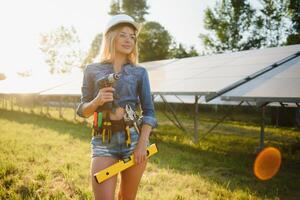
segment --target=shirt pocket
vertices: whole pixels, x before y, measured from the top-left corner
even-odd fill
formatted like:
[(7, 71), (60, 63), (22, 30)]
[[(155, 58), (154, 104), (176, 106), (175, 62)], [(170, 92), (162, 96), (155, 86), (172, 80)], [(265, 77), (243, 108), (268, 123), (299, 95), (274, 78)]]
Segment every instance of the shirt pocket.
[(137, 80), (136, 81), (136, 76), (132, 75), (123, 75), (123, 78), (124, 82), (131, 84), (135, 84)]
[(119, 83), (120, 90), (121, 96), (132, 97), (136, 96), (137, 83), (137, 79), (136, 76), (132, 75), (123, 75), (123, 76), (120, 82)]

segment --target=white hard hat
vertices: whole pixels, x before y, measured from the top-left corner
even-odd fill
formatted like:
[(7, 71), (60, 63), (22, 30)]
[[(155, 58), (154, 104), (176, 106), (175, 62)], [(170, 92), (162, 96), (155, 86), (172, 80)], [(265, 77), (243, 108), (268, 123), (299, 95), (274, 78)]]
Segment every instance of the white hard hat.
[(120, 14), (113, 16), (109, 21), (106, 26), (103, 32), (104, 35), (113, 27), (119, 24), (124, 23), (131, 24), (138, 32), (139, 28), (139, 24), (135, 22), (133, 18), (125, 14)]

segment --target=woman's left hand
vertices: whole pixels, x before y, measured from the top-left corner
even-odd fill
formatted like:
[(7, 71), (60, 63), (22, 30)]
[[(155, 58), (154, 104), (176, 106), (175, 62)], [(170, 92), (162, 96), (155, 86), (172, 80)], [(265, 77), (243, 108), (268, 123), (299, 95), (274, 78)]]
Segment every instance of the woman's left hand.
[(139, 140), (138, 144), (135, 149), (133, 153), (134, 155), (135, 164), (140, 164), (146, 161), (147, 157), (147, 143), (148, 142)]

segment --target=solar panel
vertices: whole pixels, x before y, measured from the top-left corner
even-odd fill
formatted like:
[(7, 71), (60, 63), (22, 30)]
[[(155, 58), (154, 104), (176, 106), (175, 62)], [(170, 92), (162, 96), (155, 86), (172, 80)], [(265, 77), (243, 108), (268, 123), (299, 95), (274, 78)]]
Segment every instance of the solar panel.
[(43, 91), (60, 86), (66, 82), (66, 77), (62, 76), (58, 77), (59, 76), (46, 76), (48, 77), (42, 76), (35, 76), (31, 77), (24, 77), (26, 78), (19, 77), (9, 78), (0, 82), (0, 94), (38, 94)]
[(152, 70), (156, 68), (160, 67), (169, 63), (177, 61), (179, 59), (165, 59), (167, 60), (162, 60), (154, 61), (144, 62), (142, 63), (143, 67), (144, 67), (148, 70)]
[(300, 55), (295, 58), (262, 75), (222, 95), (221, 100), (244, 100), (253, 101), (260, 102), (258, 101), (273, 102), (277, 101), (280, 102), (300, 102)]
[(214, 55), (186, 58), (174, 61), (166, 64), (149, 72), (150, 81), (151, 81), (152, 92), (166, 94), (178, 94), (182, 95), (201, 94), (206, 95), (212, 93), (216, 93), (227, 86), (235, 83), (248, 76), (293, 54), (299, 51), (300, 45), (291, 45), (291, 46), (254, 50), (220, 54)]
[(236, 78), (228, 77), (222, 78), (224, 77), (218, 78), (213, 77), (215, 78), (211, 79), (213, 78), (192, 78), (180, 80), (167, 80), (153, 81), (151, 84), (152, 89), (153, 93), (171, 94), (186, 95), (207, 95), (212, 92), (224, 87), (229, 82), (233, 82), (237, 79)]
[(81, 95), (82, 77), (80, 80), (76, 81), (72, 81), (64, 84), (58, 87), (51, 89), (45, 91), (40, 93), (40, 95), (57, 96), (79, 96)]

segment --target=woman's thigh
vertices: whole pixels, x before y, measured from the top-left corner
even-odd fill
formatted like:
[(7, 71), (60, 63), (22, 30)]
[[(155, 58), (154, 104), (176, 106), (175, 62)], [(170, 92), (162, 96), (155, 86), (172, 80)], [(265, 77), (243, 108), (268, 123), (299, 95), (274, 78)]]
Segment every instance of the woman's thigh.
[(94, 176), (94, 174), (105, 168), (110, 166), (117, 162), (117, 159), (112, 157), (93, 157), (91, 162), (91, 166), (92, 186), (95, 199), (98, 200), (102, 199), (109, 200), (113, 200), (114, 198), (115, 191), (117, 180), (117, 175), (110, 178), (99, 184), (96, 180)]
[(120, 188), (119, 199), (124, 200), (131, 200), (135, 199), (140, 181), (143, 174), (145, 170), (147, 163), (147, 159), (146, 161), (138, 165), (135, 165), (122, 172), (121, 173), (121, 184)]

